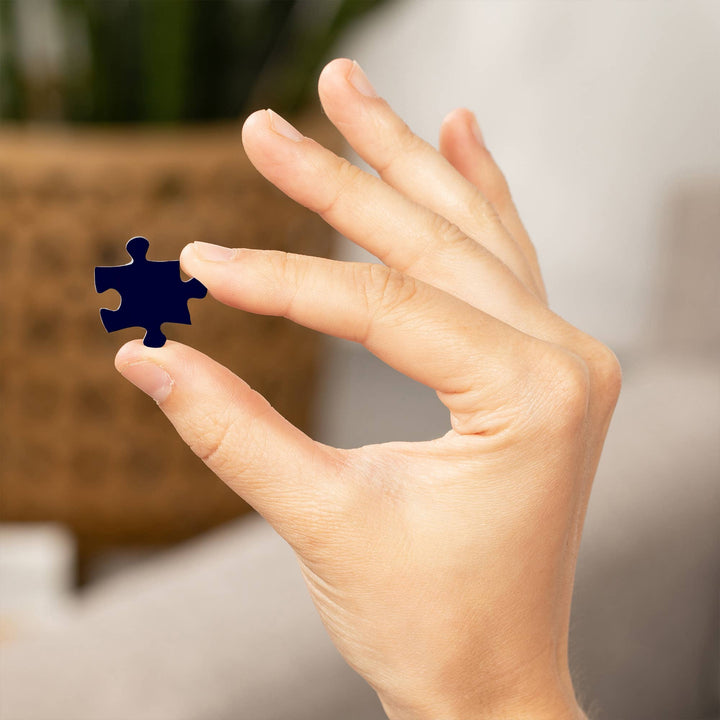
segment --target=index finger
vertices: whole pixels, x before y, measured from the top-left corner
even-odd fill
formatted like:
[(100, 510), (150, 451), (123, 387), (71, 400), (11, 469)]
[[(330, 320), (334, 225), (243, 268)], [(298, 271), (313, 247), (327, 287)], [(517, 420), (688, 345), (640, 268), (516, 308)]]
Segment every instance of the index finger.
[(215, 298), (231, 306), (257, 313), (283, 316), (312, 329), (361, 343), (386, 363), (415, 380), (431, 387), (448, 399), (446, 406), (452, 411), (460, 407), (467, 412), (467, 392), (479, 400), (478, 412), (492, 412), (498, 403), (506, 407), (509, 399), (523, 392), (535, 359), (546, 343), (527, 335), (453, 296), (391, 268), (376, 263), (352, 263), (269, 250), (217, 248), (200, 242), (185, 247), (181, 255), (183, 269), (204, 283)]

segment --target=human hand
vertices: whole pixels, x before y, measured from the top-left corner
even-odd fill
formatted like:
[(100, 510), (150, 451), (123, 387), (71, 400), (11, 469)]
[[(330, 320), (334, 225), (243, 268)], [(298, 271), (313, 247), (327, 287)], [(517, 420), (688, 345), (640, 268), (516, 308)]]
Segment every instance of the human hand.
[(622, 378), (614, 353), (549, 310), (535, 253), (515, 210), (502, 174), (474, 130), (474, 117), (466, 110), (453, 111), (442, 124), (439, 152), (415, 136), (372, 89), (359, 68), (347, 60), (335, 60), (324, 69), (318, 87), (326, 114), (354, 148), (382, 177), (372, 177), (299, 133), (273, 112), (257, 111), (246, 120), (242, 140), (250, 160), (266, 178), (385, 263), (351, 263), (264, 250), (220, 248), (194, 243), (182, 250), (182, 266), (222, 302), (255, 313), (281, 315), (313, 329), (359, 342), (395, 369), (433, 388), (450, 413), (451, 431), (427, 443), (391, 442), (347, 450), (317, 443), (289, 423), (241, 379), (199, 352), (173, 342), (154, 350), (135, 340), (119, 350), (115, 364), (123, 375), (153, 396), (190, 447), (232, 488), (261, 513), (295, 550), (306, 583), (330, 636), (349, 664), (374, 687), (390, 719), (580, 718), (567, 665), (568, 624), (575, 564), (591, 485)]

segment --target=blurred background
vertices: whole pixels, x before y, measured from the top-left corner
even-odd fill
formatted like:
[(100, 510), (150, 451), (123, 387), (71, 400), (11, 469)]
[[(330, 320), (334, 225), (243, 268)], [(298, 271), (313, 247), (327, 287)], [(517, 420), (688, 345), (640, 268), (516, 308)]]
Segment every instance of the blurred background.
[[(580, 557), (571, 629), (572, 666), (579, 695), (593, 720), (708, 720), (720, 718), (720, 42), (720, 3), (698, 0), (669, 2), (412, 0), (0, 0), (0, 380), (0, 720), (170, 720), (383, 718), (378, 700), (334, 650), (311, 604), (291, 550), (184, 446), (150, 400), (131, 388), (112, 368), (114, 351), (137, 331), (105, 334), (96, 310), (117, 305), (118, 296), (94, 294), (92, 267), (125, 262), (124, 243), (135, 233), (150, 237), (152, 259), (171, 259), (192, 240), (376, 261), (263, 181), (244, 157), (239, 134), (243, 117), (260, 106), (286, 113), (306, 134), (353, 158), (317, 106), (316, 79), (325, 61), (339, 55), (357, 58), (377, 88), (420, 135), (434, 143), (444, 115), (458, 105), (475, 110), (488, 144), (505, 171), (539, 254), (553, 310), (613, 347), (623, 365), (624, 385), (596, 480)], [(321, 336), (285, 320), (230, 311), (209, 299), (190, 302), (193, 326), (173, 326), (170, 334), (232, 367), (289, 419), (320, 441), (345, 448), (389, 440), (427, 440), (449, 430), (449, 418), (433, 392), (389, 369), (361, 347)]]

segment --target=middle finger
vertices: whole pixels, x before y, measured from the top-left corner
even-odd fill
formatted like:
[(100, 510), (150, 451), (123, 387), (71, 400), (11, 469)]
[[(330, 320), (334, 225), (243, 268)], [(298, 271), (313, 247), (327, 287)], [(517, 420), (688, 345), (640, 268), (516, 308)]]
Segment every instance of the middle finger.
[(481, 244), (511, 268), (521, 281), (539, 297), (540, 293), (530, 264), (523, 250), (503, 224), (496, 210), (478, 188), (453, 167), (437, 149), (413, 133), (407, 125), (372, 88), (358, 64), (346, 59), (338, 59), (328, 64), (319, 78), (319, 95), (326, 114), (358, 154), (377, 171), (385, 182), (419, 204), (448, 219), (467, 235)]
[(258, 111), (247, 119), (243, 128), (243, 144), (250, 160), (264, 176), (290, 197), (317, 213), (338, 231), (375, 255), (386, 265), (441, 289), (526, 332), (534, 330), (527, 316), (539, 302), (507, 265), (444, 218), (411, 200), (379, 179), (363, 171), (312, 140), (303, 136), (272, 111)]

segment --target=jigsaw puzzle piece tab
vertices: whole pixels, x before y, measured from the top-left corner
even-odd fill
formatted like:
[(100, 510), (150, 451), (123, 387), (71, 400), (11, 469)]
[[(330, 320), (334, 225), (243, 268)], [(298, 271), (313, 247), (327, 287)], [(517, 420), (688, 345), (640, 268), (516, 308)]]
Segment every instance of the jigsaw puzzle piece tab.
[(143, 344), (148, 347), (158, 348), (163, 346), (167, 339), (163, 333), (158, 327), (153, 329), (148, 329), (143, 339)]
[(137, 236), (129, 240), (126, 245), (126, 250), (134, 262), (141, 261), (151, 262), (146, 260), (146, 255), (149, 248), (149, 242), (145, 237)]

